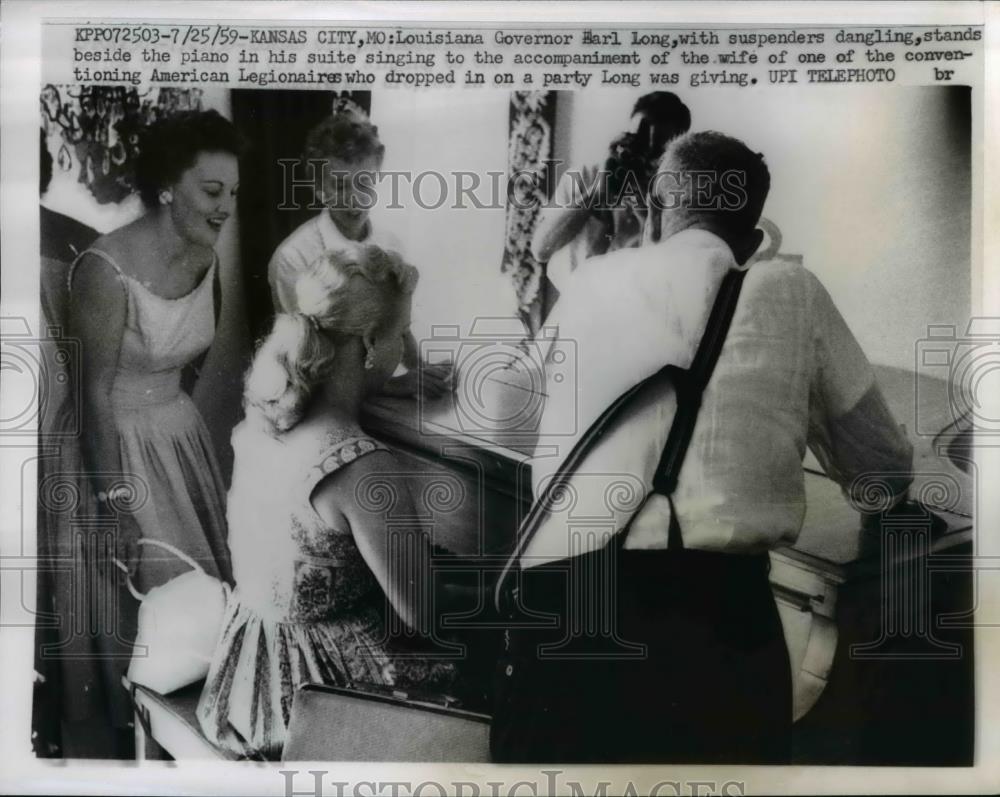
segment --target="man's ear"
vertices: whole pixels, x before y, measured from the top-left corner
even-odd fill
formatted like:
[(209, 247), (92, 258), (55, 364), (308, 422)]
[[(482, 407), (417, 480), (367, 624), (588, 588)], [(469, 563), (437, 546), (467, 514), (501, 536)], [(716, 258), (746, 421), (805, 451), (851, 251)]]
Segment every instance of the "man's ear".
[(760, 228), (755, 228), (754, 230), (734, 243), (733, 249), (733, 253), (738, 265), (743, 265), (756, 253), (764, 239), (764, 233)]

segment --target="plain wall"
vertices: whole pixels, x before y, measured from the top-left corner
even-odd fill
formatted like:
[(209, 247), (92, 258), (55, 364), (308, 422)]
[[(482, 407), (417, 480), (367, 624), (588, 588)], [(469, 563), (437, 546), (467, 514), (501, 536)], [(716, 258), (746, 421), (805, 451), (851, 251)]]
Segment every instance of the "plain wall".
[[(451, 90), (373, 92), (371, 114), (385, 148), (384, 170), (412, 173), (414, 183), (420, 187), (423, 208), (407, 178), (399, 178), (399, 209), (389, 208), (388, 183), (383, 179), (378, 205), (371, 214), (374, 225), (392, 232), (399, 239), (402, 254), (422, 272), (414, 299), (412, 330), (418, 341), (430, 334), (431, 325), (457, 324), (465, 331), (477, 316), (512, 316), (516, 303), (511, 280), (500, 272), (505, 236), (506, 177), (501, 181), (502, 195), (498, 206), (477, 209), (469, 196), (459, 201), (455, 187), (458, 172), (473, 172), (484, 182), (474, 196), (485, 202), (493, 194), (487, 172), (507, 173), (509, 93), (505, 91), (459, 91)], [(441, 183), (431, 172), (444, 176), (449, 200), (440, 207), (433, 207), (441, 193)]]

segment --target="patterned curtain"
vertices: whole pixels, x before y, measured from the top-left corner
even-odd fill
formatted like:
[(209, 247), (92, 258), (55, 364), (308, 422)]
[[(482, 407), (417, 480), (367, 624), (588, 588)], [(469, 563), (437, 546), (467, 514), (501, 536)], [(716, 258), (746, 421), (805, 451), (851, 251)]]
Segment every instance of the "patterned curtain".
[(546, 165), (552, 154), (552, 132), (555, 114), (556, 92), (522, 91), (511, 93), (509, 123), (508, 158), (508, 176), (511, 181), (506, 214), (506, 238), (501, 267), (502, 273), (509, 275), (514, 285), (520, 315), (531, 334), (537, 332), (543, 320), (547, 303), (544, 265), (539, 263), (531, 253), (530, 243), (538, 215), (547, 198)]
[(147, 89), (140, 93), (137, 89), (115, 86), (57, 86), (49, 84), (44, 87), (40, 95), (41, 125), (56, 166), (61, 171), (76, 171), (79, 183), (84, 184), (100, 204), (120, 202), (132, 192), (133, 171), (140, 131), (157, 119), (183, 111), (202, 109), (202, 90), (173, 88)]

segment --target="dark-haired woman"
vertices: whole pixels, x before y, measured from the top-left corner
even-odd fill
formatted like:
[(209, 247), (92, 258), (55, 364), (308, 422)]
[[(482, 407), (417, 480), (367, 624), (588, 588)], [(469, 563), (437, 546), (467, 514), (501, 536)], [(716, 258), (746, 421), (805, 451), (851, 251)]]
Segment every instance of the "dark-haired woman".
[[(165, 540), (198, 560), (209, 574), (231, 581), (224, 511), (224, 484), (208, 432), (193, 402), (181, 388), (181, 371), (207, 351), (215, 335), (218, 258), (214, 249), (220, 230), (234, 210), (238, 181), (239, 136), (231, 124), (216, 112), (185, 112), (155, 123), (144, 135), (136, 168), (136, 184), (147, 211), (142, 217), (98, 239), (75, 262), (69, 276), (71, 333), (81, 341), (83, 457), (91, 494), (102, 505), (117, 509), (119, 524), (113, 551), (126, 565), (138, 589), (144, 592), (187, 570), (187, 566), (170, 555), (148, 552), (139, 555), (139, 538)], [(137, 607), (100, 551), (87, 551), (91, 558), (102, 560), (108, 600), (118, 608), (110, 627), (101, 627), (97, 645), (104, 669), (104, 690), (114, 728), (125, 728), (132, 714), (120, 679), (128, 664)]]

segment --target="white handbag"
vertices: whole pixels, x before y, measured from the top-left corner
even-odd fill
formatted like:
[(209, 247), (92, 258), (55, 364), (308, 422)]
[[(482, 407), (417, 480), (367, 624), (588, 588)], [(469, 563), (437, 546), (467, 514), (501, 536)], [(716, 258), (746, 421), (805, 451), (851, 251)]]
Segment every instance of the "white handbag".
[[(194, 569), (154, 588), (144, 595), (137, 590), (129, 577), (127, 584), (129, 591), (140, 603), (137, 633), (127, 677), (131, 683), (143, 685), (161, 694), (167, 694), (206, 677), (221, 631), (227, 603), (231, 591), (229, 585), (207, 574), (193, 558), (169, 543), (153, 539), (140, 539), (138, 544), (156, 546), (172, 553)], [(115, 565), (127, 573), (126, 565), (115, 559)]]

